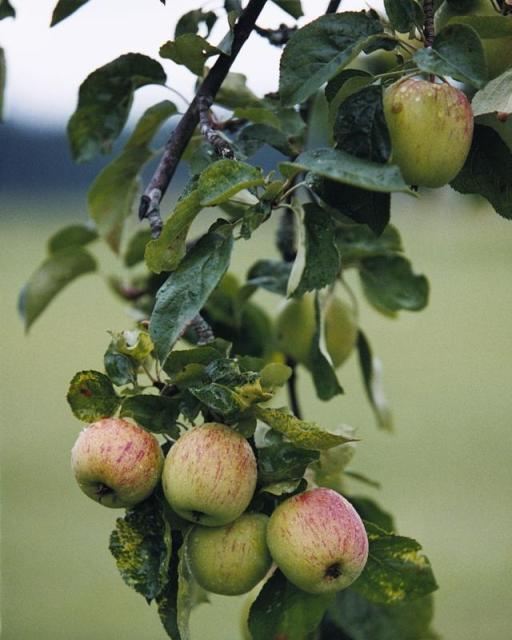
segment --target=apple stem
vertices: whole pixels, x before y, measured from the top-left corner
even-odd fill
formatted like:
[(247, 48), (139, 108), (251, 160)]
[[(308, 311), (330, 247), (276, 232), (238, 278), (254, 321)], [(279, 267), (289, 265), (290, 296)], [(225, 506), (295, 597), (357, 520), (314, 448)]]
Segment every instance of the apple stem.
[(424, 26), (423, 30), (424, 34), (424, 42), (426, 48), (431, 48), (435, 37), (434, 14), (434, 4), (433, 0), (423, 0), (424, 20)]

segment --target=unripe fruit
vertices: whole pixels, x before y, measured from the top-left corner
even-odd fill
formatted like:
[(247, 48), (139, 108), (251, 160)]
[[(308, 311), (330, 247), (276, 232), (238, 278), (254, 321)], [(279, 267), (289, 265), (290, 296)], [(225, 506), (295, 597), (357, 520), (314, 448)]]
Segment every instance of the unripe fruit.
[(470, 104), (464, 94), (447, 83), (440, 84), (412, 78), (396, 82), (387, 89), (384, 96), (384, 112), (392, 143), (392, 162), (398, 165), (406, 182), (413, 185), (420, 185), (433, 188), (443, 186), (452, 180), (463, 167), (471, 145), (473, 129), (473, 116)]
[(212, 528), (197, 526), (188, 534), (186, 550), (189, 566), (199, 585), (210, 592), (225, 595), (240, 595), (249, 591), (264, 578), (271, 565), (272, 560), (266, 544), (266, 534), (268, 517), (262, 514), (245, 514), (233, 522), (222, 527)]
[(323, 488), (316, 488), (294, 496), (279, 505), (270, 518), (267, 530), (267, 543), (273, 559), (289, 581), (302, 590), (312, 594), (332, 593), (345, 588), (355, 581), (362, 571), (366, 563), (368, 555), (368, 538), (360, 517), (350, 503), (334, 490)]
[[(313, 294), (307, 294), (299, 299), (293, 299), (286, 302), (277, 319), (277, 337), (280, 349), (298, 362), (309, 368), (311, 357), (311, 348), (316, 329), (314, 298)], [(327, 303), (325, 311), (325, 332), (326, 346), (335, 368), (339, 367), (348, 357), (352, 351), (356, 342), (358, 330), (355, 317), (350, 307), (338, 298), (332, 296)]]
[(255, 456), (249, 444), (245, 438), (225, 425), (217, 423), (207, 423), (189, 431), (180, 437), (167, 455), (162, 476), (164, 494), (171, 507), (181, 516), (190, 521), (213, 527), (220, 526), (234, 521), (245, 511), (253, 496), (256, 485), (257, 467)]
[[(461, 0), (463, 1), (452, 0), (443, 2), (436, 14), (436, 30), (440, 30), (446, 26), (449, 20), (459, 16), (473, 15), (478, 16), (500, 16), (491, 0)], [(489, 79), (493, 79), (512, 66), (512, 35), (495, 38), (482, 38), (482, 43), (487, 64), (488, 74)]]
[(155, 437), (140, 427), (122, 419), (106, 418), (92, 424), (81, 432), (71, 452), (72, 467), (79, 486), (86, 495), (105, 506), (113, 508), (131, 507), (148, 497), (154, 489), (160, 478), (163, 464), (163, 457), (161, 449)]

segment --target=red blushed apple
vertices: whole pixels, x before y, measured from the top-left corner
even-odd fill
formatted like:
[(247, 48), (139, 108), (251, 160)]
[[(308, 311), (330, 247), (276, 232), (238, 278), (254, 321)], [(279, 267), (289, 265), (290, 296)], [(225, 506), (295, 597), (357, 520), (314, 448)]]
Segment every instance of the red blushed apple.
[(131, 507), (145, 499), (152, 493), (160, 478), (163, 465), (163, 455), (158, 442), (154, 436), (133, 423), (118, 418), (106, 418), (92, 424), (81, 432), (72, 450), (72, 467), (79, 486), (86, 495), (105, 506), (113, 508)]
[(280, 504), (271, 516), (267, 529), (267, 542), (272, 558), (291, 583), (303, 590), (313, 594), (332, 593), (345, 588), (354, 582), (361, 573), (366, 563), (368, 555), (368, 538), (362, 521), (353, 506), (337, 492), (324, 488), (316, 488), (297, 495)]

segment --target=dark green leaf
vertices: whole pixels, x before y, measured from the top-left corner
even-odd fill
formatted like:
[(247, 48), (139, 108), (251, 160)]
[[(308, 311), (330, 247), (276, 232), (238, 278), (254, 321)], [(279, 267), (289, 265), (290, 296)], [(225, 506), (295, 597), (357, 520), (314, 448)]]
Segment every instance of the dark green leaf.
[(3, 122), (3, 117), (4, 97), (6, 81), (6, 63), (4, 49), (0, 47), (0, 123)]
[(414, 54), (413, 59), (422, 71), (443, 76), (449, 76), (478, 88), (485, 84), (487, 77), (487, 66), (482, 44), (476, 32), (470, 27), (459, 24), (451, 24), (443, 29), (436, 35), (432, 47), (420, 49)]
[(149, 269), (156, 273), (175, 270), (186, 253), (186, 240), (191, 225), (201, 209), (198, 190), (194, 190), (178, 201), (174, 211), (165, 223), (158, 239), (152, 240), (147, 244), (145, 252), (145, 260)]
[(199, 30), (200, 26), (204, 24), (207, 31), (206, 36), (207, 38), (211, 30), (217, 21), (217, 17), (215, 13), (211, 11), (204, 12), (200, 9), (194, 10), (188, 12), (181, 17), (176, 25), (175, 32), (175, 38), (176, 38), (187, 33), (197, 34)]
[(367, 599), (376, 604), (394, 605), (426, 596), (438, 588), (428, 559), (420, 553), (421, 545), (412, 539), (387, 533), (376, 526), (366, 523), (369, 542), (369, 554), (367, 563), (361, 575), (353, 586), (356, 591)]
[(130, 383), (134, 384), (136, 381), (138, 364), (130, 357), (118, 351), (113, 340), (104, 355), (104, 364), (105, 370), (108, 376), (113, 383), (118, 386), (122, 386)]
[[(340, 91), (348, 84), (352, 84), (354, 80), (366, 81), (367, 84), (373, 81), (373, 77), (369, 72), (359, 69), (348, 68), (343, 70), (328, 82), (325, 88), (325, 96), (330, 105), (336, 100), (338, 104), (337, 106), (353, 92), (351, 89), (348, 93), (345, 89), (346, 95), (342, 95), (342, 99), (339, 99)], [(361, 88), (358, 84), (357, 86), (357, 91)]]
[(359, 362), (363, 378), (364, 387), (369, 401), (376, 418), (379, 427), (386, 430), (392, 430), (393, 422), (391, 412), (385, 395), (382, 388), (382, 366), (379, 360), (373, 356), (370, 345), (364, 333), (359, 331), (357, 344), (359, 357)]
[(119, 405), (120, 401), (109, 378), (105, 375), (99, 372), (90, 370), (79, 372), (75, 375), (71, 381), (67, 396), (67, 400), (75, 416), (80, 420), (87, 422), (91, 422), (114, 415)]
[[(493, 15), (484, 15), (481, 8), (486, 5), (479, 5), (470, 1), (467, 6), (470, 11), (475, 8), (475, 15), (464, 15), (452, 16), (449, 20), (449, 24), (457, 23), (466, 25), (474, 29), (481, 39), (493, 39), (512, 36), (512, 22), (507, 15), (499, 15), (496, 13)], [(487, 11), (491, 11), (493, 7), (490, 5)], [(447, 5), (452, 5), (448, 0)]]
[(131, 214), (139, 188), (140, 179), (139, 174), (144, 165), (153, 157), (153, 151), (149, 148), (149, 143), (163, 123), (176, 113), (176, 108), (174, 104), (168, 101), (163, 101), (152, 106), (143, 114), (130, 138), (119, 156), (102, 170), (93, 183), (88, 194), (88, 201), (91, 218), (96, 222), (99, 231), (114, 251), (118, 251), (124, 221)]
[(261, 106), (261, 101), (246, 85), (247, 78), (244, 74), (230, 72), (227, 76), (215, 98), (215, 103), (230, 109), (235, 109), (239, 107)]
[(255, 414), (260, 420), (276, 431), (280, 432), (294, 444), (297, 448), (321, 451), (353, 440), (353, 438), (347, 437), (345, 435), (332, 433), (325, 430), (314, 422), (308, 422), (300, 420), (291, 414), (283, 410), (279, 409), (264, 408), (259, 406), (254, 408)]
[(197, 387), (191, 387), (189, 390), (200, 402), (217, 415), (227, 419), (232, 419), (240, 414), (248, 406), (239, 395), (227, 386), (215, 383), (211, 383)]
[(170, 527), (165, 518), (160, 500), (157, 496), (153, 496), (136, 506), (128, 510), (125, 517), (117, 519), (116, 526), (111, 535), (109, 548), (114, 557), (121, 576), (125, 583), (150, 601), (159, 595), (166, 584), (171, 552), (171, 534)]
[(311, 346), (310, 357), (309, 359), (311, 372), (317, 395), (322, 400), (326, 401), (331, 399), (337, 395), (343, 393), (343, 389), (338, 380), (330, 358), (331, 357), (327, 357), (327, 351), (325, 339), (325, 333), (324, 310), (320, 300), (318, 292), (315, 296), (315, 317), (316, 327), (315, 332)]
[(314, 595), (303, 592), (287, 581), (283, 574), (277, 569), (272, 577), (267, 581), (250, 610), (248, 625), (253, 640), (307, 640), (312, 632), (317, 629), (325, 612), (334, 598), (333, 594), (321, 595)]
[(214, 346), (215, 342), (211, 344), (197, 347), (185, 350), (176, 350), (171, 352), (165, 363), (164, 370), (172, 377), (181, 371), (187, 366), (191, 364), (196, 364), (207, 365), (216, 360), (223, 358), (224, 354)]
[(178, 629), (178, 607), (177, 603), (178, 593), (178, 574), (177, 569), (178, 563), (176, 558), (171, 559), (171, 568), (169, 572), (167, 582), (161, 592), (156, 598), (157, 608), (160, 619), (167, 634), (171, 640), (183, 640)]
[[(485, 85), (485, 87), (476, 93), (472, 100), (472, 108), (474, 116), (482, 115), (490, 113), (499, 113), (508, 115), (512, 113), (512, 67)], [(508, 23), (512, 24), (512, 20), (508, 20)]]
[(263, 437), (261, 444), (258, 448), (258, 473), (259, 483), (264, 486), (270, 484), (292, 479), (297, 479), (302, 478), (308, 465), (313, 462), (319, 459), (319, 452), (311, 450), (297, 448), (292, 444), (285, 441), (280, 433), (270, 429)]
[(255, 205), (245, 210), (244, 215), (243, 213), (240, 229), (240, 237), (241, 237), (247, 240), (251, 238), (253, 233), (270, 217), (272, 210), (270, 203), (260, 201)]
[(414, 275), (410, 263), (405, 257), (397, 256), (381, 256), (366, 258), (361, 262), (360, 275), (364, 292), (368, 300), (376, 309), (386, 313), (393, 313), (400, 310), (418, 311), (424, 308), (428, 303), (429, 289), (428, 281), (424, 275)]
[(134, 91), (143, 86), (150, 84), (165, 84), (166, 76), (161, 64), (143, 54), (129, 53), (122, 56), (91, 73), (81, 85), (77, 109), (68, 123), (68, 134), (74, 159), (78, 162), (90, 160), (100, 153), (108, 153), (125, 125), (132, 104)]
[(199, 198), (201, 206), (214, 206), (223, 203), (242, 190), (261, 185), (265, 182), (261, 170), (244, 163), (232, 160), (224, 159), (213, 164), (203, 171), (199, 178), (198, 187)]
[(128, 267), (134, 266), (144, 260), (146, 246), (151, 239), (151, 231), (148, 229), (141, 229), (134, 234), (130, 239), (124, 255), (124, 264)]
[(173, 41), (169, 41), (160, 47), (159, 55), (163, 58), (169, 59), (177, 64), (186, 66), (191, 72), (199, 76), (203, 74), (205, 62), (209, 57), (220, 54), (220, 50), (216, 47), (211, 45), (202, 37), (194, 33), (186, 33), (179, 36)]
[(460, 173), (450, 184), (457, 192), (465, 194), (478, 194), (486, 198), (494, 208), (498, 214), (508, 219), (512, 219), (512, 155), (510, 150), (497, 132), (489, 127), (477, 125), (474, 132), (472, 144), (466, 163)]
[(420, 4), (414, 0), (384, 0), (384, 4), (387, 15), (393, 28), (397, 31), (403, 33), (410, 32), (415, 26), (419, 27), (423, 27), (424, 17), (423, 10)]
[(98, 235), (96, 231), (88, 226), (76, 224), (67, 226), (61, 229), (48, 239), (48, 251), (50, 255), (55, 254), (62, 250), (67, 248), (84, 246), (97, 239)]
[(360, 516), (364, 521), (369, 522), (377, 526), (381, 529), (387, 532), (391, 532), (395, 531), (395, 528), (393, 516), (389, 513), (381, 508), (375, 501), (367, 497), (355, 496), (346, 497), (354, 507)]
[(345, 267), (368, 257), (387, 255), (403, 251), (400, 236), (398, 230), (393, 226), (388, 224), (382, 234), (378, 236), (366, 226), (356, 224), (340, 226), (336, 231), (336, 242), (341, 255), (342, 263)]
[(373, 36), (384, 31), (378, 18), (361, 12), (344, 12), (339, 14), (325, 15), (306, 25), (292, 36), (283, 53), (280, 69), (280, 92), (281, 100), (284, 105), (291, 106), (302, 102), (315, 93), (322, 85), (333, 77), (370, 43)]
[(10, 17), (14, 18), (16, 14), (15, 8), (11, 5), (9, 0), (0, 0), (0, 20)]
[(81, 275), (95, 271), (97, 267), (96, 261), (86, 250), (79, 247), (73, 247), (60, 250), (44, 261), (32, 275), (20, 294), (19, 307), (27, 330), (46, 308), (59, 292), (67, 285)]
[(265, 144), (275, 149), (284, 155), (289, 156), (296, 155), (297, 151), (291, 144), (287, 136), (276, 127), (266, 124), (252, 124), (243, 128), (238, 137), (237, 142), (245, 155), (249, 157), (252, 156)]
[(122, 403), (120, 413), (121, 417), (129, 417), (146, 429), (154, 433), (161, 433), (169, 435), (174, 438), (179, 437), (179, 429), (176, 423), (179, 413), (180, 397), (169, 397), (154, 395), (137, 395), (125, 398)]
[(164, 284), (158, 291), (154, 310), (151, 318), (150, 331), (160, 361), (164, 363), (174, 345), (192, 319), (197, 315), (228, 268), (233, 243), (232, 232), (228, 224), (208, 233), (199, 240)]
[(391, 143), (384, 116), (382, 98), (382, 87), (373, 85), (364, 88), (348, 97), (339, 107), (334, 126), (333, 135), (339, 149), (358, 157), (381, 163), (387, 162), (391, 152)]
[(301, 0), (273, 0), (279, 7), (285, 11), (294, 18), (297, 19), (304, 15), (302, 9), (301, 4)]
[(329, 616), (344, 633), (352, 640), (434, 640), (435, 636), (429, 632), (429, 627), (433, 617), (433, 601), (431, 596), (393, 606), (377, 605), (370, 602), (357, 593), (354, 589), (350, 588), (338, 593), (335, 602), (329, 611)]
[(307, 292), (323, 288), (333, 283), (338, 276), (341, 268), (340, 255), (335, 240), (335, 227), (331, 216), (323, 209), (313, 203), (305, 203), (301, 209), (300, 241), (296, 259), (293, 266), (288, 286), (288, 295), (299, 298)]
[(302, 153), (295, 162), (285, 162), (280, 164), (280, 169), (286, 177), (291, 177), (302, 171), (309, 171), (332, 180), (364, 189), (380, 192), (410, 192), (410, 188), (404, 181), (397, 166), (390, 164), (381, 164), (355, 157), (343, 151), (326, 148)]
[(78, 9), (88, 2), (88, 0), (59, 0), (53, 11), (51, 22), (50, 26), (54, 26), (61, 21), (68, 17), (72, 14)]
[(254, 287), (260, 287), (266, 290), (279, 295), (285, 296), (287, 291), (287, 285), (292, 266), (289, 262), (273, 260), (259, 260), (249, 270), (247, 276), (247, 286)]

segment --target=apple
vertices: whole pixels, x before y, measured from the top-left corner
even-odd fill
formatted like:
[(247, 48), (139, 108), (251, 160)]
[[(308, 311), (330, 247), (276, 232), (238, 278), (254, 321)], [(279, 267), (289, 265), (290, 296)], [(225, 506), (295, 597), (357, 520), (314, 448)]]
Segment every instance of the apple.
[(396, 82), (387, 89), (384, 95), (384, 112), (392, 143), (392, 161), (399, 166), (406, 182), (413, 185), (420, 185), (433, 188), (445, 185), (457, 175), (464, 164), (471, 145), (473, 129), (473, 116), (470, 104), (464, 93), (446, 83), (437, 83), (419, 79), (410, 78)]
[(160, 478), (163, 465), (163, 455), (158, 442), (154, 436), (135, 424), (118, 418), (105, 418), (94, 423), (82, 430), (72, 449), (71, 455), (72, 467), (79, 486), (86, 495), (103, 505), (112, 508), (126, 508), (131, 507), (142, 501), (152, 493)]
[(304, 591), (314, 594), (332, 593), (345, 588), (354, 582), (361, 573), (366, 563), (368, 555), (368, 538), (362, 521), (353, 506), (337, 492), (326, 488), (315, 488), (292, 497), (280, 504), (272, 514), (267, 529), (267, 542), (272, 558), (290, 582)]
[(209, 592), (224, 595), (240, 595), (248, 592), (265, 577), (272, 563), (271, 557), (266, 544), (267, 516), (263, 514), (244, 514), (232, 523), (216, 528), (200, 526), (194, 527), (187, 537), (186, 546), (187, 561), (192, 572), (199, 585)]
[(248, 442), (244, 437), (227, 426), (219, 423), (206, 423), (201, 426), (196, 427), (182, 435), (171, 448), (165, 460), (162, 478), (164, 494), (171, 507), (181, 516), (187, 520), (207, 526), (215, 527), (227, 524), (237, 519), (245, 510), (251, 501), (256, 487), (257, 473), (256, 458)]
[[(309, 368), (310, 364), (310, 352), (316, 329), (314, 294), (306, 294), (302, 298), (286, 301), (277, 319), (277, 337), (279, 348), (290, 357)], [(357, 339), (358, 328), (355, 316), (351, 308), (337, 297), (332, 296), (327, 303), (325, 311), (325, 332), (326, 346), (335, 368), (339, 367), (348, 357), (352, 351)]]
[[(456, 23), (456, 17), (461, 16), (471, 15), (480, 16), (500, 16), (499, 12), (496, 8), (491, 0), (445, 0), (436, 13), (436, 29), (440, 30), (446, 26), (449, 20)], [(512, 35), (495, 38), (482, 38), (482, 43), (487, 64), (489, 79), (493, 79), (512, 66)]]

